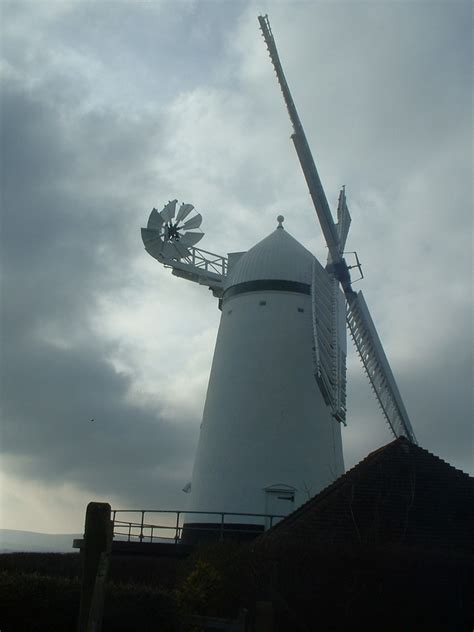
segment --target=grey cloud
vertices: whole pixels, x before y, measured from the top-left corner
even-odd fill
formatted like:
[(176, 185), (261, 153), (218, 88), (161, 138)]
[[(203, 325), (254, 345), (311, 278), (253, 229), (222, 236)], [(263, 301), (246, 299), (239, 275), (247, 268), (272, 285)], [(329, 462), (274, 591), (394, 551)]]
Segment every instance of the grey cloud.
[(99, 339), (90, 323), (99, 297), (125, 284), (129, 274), (127, 260), (138, 244), (138, 228), (132, 237), (125, 229), (122, 219), (129, 210), (120, 193), (124, 178), (135, 179), (123, 156), (139, 164), (138, 155), (150, 150), (149, 133), (138, 135), (139, 125), (118, 123), (113, 115), (92, 114), (73, 120), (68, 130), (62, 124), (59, 110), (14, 88), (3, 91), (2, 148), (8, 158), (2, 173), (4, 189), (1, 322), (3, 419), (2, 450), (12, 473), (46, 482), (68, 481), (97, 493), (121, 495), (130, 504), (154, 500), (153, 481), (159, 481), (161, 502), (170, 502), (188, 476), (197, 423), (192, 428), (188, 419), (176, 424), (164, 421), (159, 408), (140, 406), (130, 399), (131, 377), (117, 372), (109, 362), (112, 342)]
[(100, 358), (100, 343), (69, 350), (61, 350), (26, 338), (23, 345), (4, 345), (4, 361), (9, 369), (3, 380), (5, 392), (3, 415), (7, 421), (2, 434), (2, 449), (10, 456), (24, 457), (21, 472), (12, 470), (21, 477), (29, 477), (47, 482), (69, 482), (97, 493), (118, 495), (133, 501), (146, 499), (151, 503), (154, 485), (160, 484), (159, 496), (162, 502), (177, 493), (181, 481), (185, 481), (189, 473), (188, 462), (196, 435), (187, 424), (173, 425), (162, 420), (159, 410), (141, 408), (128, 400), (129, 380)]
[[(163, 319), (175, 320), (176, 334), (156, 362), (167, 373), (172, 347), (187, 339), (173, 360), (180, 370), (179, 390), (210, 369), (202, 359), (190, 364), (198, 335), (214, 319), (205, 290), (167, 277), (156, 262), (145, 260), (138, 232), (151, 207), (175, 196), (197, 204), (205, 217), (203, 248), (223, 252), (247, 248), (273, 229), (276, 215), (283, 210), (288, 230), (306, 245), (317, 243), (317, 256), (325, 257), (307, 191), (289, 137), (291, 129), (257, 28), (257, 5), (192, 3), (177, 12), (175, 3), (163, 3), (151, 14), (146, 7), (72, 3), (62, 12), (49, 5), (37, 10), (42, 29), (35, 33), (24, 3), (4, 3), (17, 22), (10, 21), (4, 51), (12, 68), (3, 76), (2, 103), (3, 204), (1, 337), (2, 353), (2, 459), (19, 479), (31, 477), (50, 484), (64, 480), (91, 491), (153, 506), (178, 503), (182, 481), (189, 475), (198, 431), (199, 406), (176, 422), (165, 416), (159, 399), (141, 398), (140, 372), (120, 371), (113, 362), (136, 343), (96, 331), (103, 297), (119, 308), (130, 295), (161, 311)], [(470, 467), (472, 400), (469, 392), (472, 373), (469, 273), (471, 189), (469, 185), (470, 85), (470, 5), (376, 4), (321, 5), (276, 3), (268, 6), (281, 57), (333, 208), (339, 184), (347, 183), (353, 220), (349, 244), (364, 258), (366, 277), (362, 285), (422, 445), (464, 470)], [(349, 426), (345, 433), (346, 463), (351, 464), (390, 439), (361, 369), (350, 366)], [(150, 329), (138, 333), (145, 344), (160, 335), (159, 313), (145, 320)], [(157, 384), (157, 393), (168, 389), (165, 380)]]
[[(286, 4), (269, 6), (270, 17), (288, 79), (325, 183), (330, 191), (344, 181), (355, 194), (374, 183), (383, 187), (394, 185), (393, 175), (401, 170), (418, 168), (433, 151), (438, 151), (439, 143), (449, 141), (458, 129), (461, 134), (470, 124), (470, 72), (471, 8), (469, 3), (457, 2), (453, 4), (374, 3), (300, 4), (292, 8), (290, 21)], [(253, 37), (250, 10), (247, 31)], [(274, 97), (280, 107), (278, 90), (274, 85)]]
[[(473, 452), (472, 429), (473, 407), (472, 391), (473, 373), (472, 349), (464, 344), (465, 330), (460, 330), (458, 335), (446, 340), (440, 340), (438, 348), (426, 353), (412, 366), (408, 365), (402, 366), (392, 362), (392, 366), (418, 441), (421, 446), (466, 472), (472, 472), (473, 462), (472, 456)], [(349, 370), (348, 401), (348, 428), (344, 430), (346, 464), (354, 465), (370, 451), (391, 440), (392, 435), (379, 410), (362, 369), (354, 363)], [(421, 335), (423, 323), (419, 323)]]

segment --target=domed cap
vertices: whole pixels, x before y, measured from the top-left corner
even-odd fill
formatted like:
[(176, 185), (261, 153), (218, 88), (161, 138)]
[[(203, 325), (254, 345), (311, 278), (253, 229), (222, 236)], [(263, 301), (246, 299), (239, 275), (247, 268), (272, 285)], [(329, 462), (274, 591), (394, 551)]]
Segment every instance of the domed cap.
[(282, 226), (283, 219), (280, 215), (278, 228), (240, 257), (230, 271), (225, 282), (225, 289), (245, 282), (264, 280), (275, 280), (290, 281), (307, 284), (311, 284), (312, 267), (315, 257), (285, 230)]

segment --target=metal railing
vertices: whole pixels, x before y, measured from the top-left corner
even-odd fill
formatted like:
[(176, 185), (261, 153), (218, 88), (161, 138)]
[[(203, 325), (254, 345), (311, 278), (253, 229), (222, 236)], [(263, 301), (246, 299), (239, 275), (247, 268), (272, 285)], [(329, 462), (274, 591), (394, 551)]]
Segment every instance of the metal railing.
[[(184, 529), (187, 534), (202, 532), (208, 534), (215, 533), (219, 540), (223, 540), (225, 536), (251, 534), (257, 535), (261, 526), (262, 531), (270, 528), (285, 516), (274, 514), (262, 514), (168, 510), (112, 510), (113, 531), (114, 539), (129, 542), (173, 542), (177, 544), (181, 541)], [(189, 523), (189, 516), (198, 518), (205, 517), (204, 527), (198, 524)], [(155, 516), (159, 518), (158, 522), (154, 520)], [(189, 524), (184, 523), (185, 516)], [(249, 522), (249, 518), (253, 518), (255, 521)]]
[(207, 272), (212, 272), (225, 277), (227, 273), (227, 265), (228, 261), (226, 257), (194, 247), (188, 249), (191, 253), (190, 256), (183, 259), (187, 262), (196, 267), (201, 268)]

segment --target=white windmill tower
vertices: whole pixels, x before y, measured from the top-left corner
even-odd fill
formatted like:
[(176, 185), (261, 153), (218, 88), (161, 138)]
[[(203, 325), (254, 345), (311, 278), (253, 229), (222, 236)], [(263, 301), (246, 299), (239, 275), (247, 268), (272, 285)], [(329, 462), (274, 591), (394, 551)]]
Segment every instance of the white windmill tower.
[[(262, 529), (266, 519), (258, 514), (285, 515), (292, 511), (344, 472), (340, 423), (345, 423), (346, 357), (346, 322), (385, 419), (396, 437), (402, 435), (415, 442), (413, 431), (394, 378), (361, 292), (355, 293), (351, 286), (350, 267), (345, 260), (344, 247), (351, 221), (343, 187), (339, 197), (336, 224), (333, 219), (300, 121), (283, 72), (267, 16), (259, 16), (259, 21), (293, 126), (292, 138), (329, 251), (328, 261), (325, 267), (283, 228), (283, 216), (278, 216), (278, 228), (245, 253), (229, 253), (227, 258), (194, 247), (203, 234), (191, 230), (199, 228), (202, 219), (190, 204), (182, 204), (176, 215), (177, 200), (169, 202), (160, 213), (154, 208), (142, 235), (146, 250), (176, 275), (210, 287), (222, 312), (212, 365), (192, 480), (186, 526), (210, 529), (221, 522), (220, 512), (226, 512), (226, 524), (231, 528)], [(190, 512), (209, 512), (198, 517)]]

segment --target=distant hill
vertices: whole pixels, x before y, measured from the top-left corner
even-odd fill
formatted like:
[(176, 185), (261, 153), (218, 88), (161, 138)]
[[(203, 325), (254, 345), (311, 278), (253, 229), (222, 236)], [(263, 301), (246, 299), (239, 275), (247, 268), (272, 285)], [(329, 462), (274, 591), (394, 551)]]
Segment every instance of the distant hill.
[(0, 553), (19, 552), (45, 552), (68, 553), (78, 552), (72, 548), (73, 539), (82, 538), (82, 534), (49, 534), (26, 531), (4, 529), (0, 529)]

